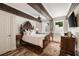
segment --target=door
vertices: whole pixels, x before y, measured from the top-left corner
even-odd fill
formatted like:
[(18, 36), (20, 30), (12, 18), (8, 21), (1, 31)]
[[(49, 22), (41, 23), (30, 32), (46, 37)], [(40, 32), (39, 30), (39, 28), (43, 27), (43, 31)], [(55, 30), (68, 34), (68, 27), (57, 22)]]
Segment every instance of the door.
[(10, 32), (10, 17), (9, 13), (5, 12), (0, 10), (0, 54), (2, 54), (9, 51), (10, 49), (10, 35), (11, 37)]

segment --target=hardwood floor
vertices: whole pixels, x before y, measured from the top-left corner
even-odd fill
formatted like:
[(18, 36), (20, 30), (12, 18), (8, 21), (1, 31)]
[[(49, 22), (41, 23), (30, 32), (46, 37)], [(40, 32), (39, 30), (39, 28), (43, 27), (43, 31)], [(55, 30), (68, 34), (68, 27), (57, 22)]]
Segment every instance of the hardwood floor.
[(1, 55), (2, 56), (37, 56), (39, 55), (35, 53), (26, 48), (22, 46), (16, 49), (17, 50), (10, 51)]
[(42, 52), (39, 47), (28, 44), (23, 45), (19, 45), (17, 49), (16, 50), (10, 51), (1, 55), (2, 56), (58, 56), (59, 54), (60, 49), (59, 48), (60, 44), (54, 43), (55, 42), (50, 42), (47, 46)]
[(26, 43), (21, 45), (32, 51), (39, 55), (43, 52), (43, 49), (40, 47), (36, 45), (31, 44), (24, 42)]

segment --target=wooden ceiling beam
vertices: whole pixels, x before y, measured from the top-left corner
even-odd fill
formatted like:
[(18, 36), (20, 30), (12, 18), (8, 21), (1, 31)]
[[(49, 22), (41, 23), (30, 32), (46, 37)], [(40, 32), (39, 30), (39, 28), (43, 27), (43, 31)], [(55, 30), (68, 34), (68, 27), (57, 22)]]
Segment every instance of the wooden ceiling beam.
[(42, 21), (30, 15), (20, 11), (16, 9), (9, 6), (2, 3), (0, 3), (0, 10), (1, 10), (14, 14), (19, 16), (22, 17), (32, 20), (40, 22)]
[(53, 19), (49, 14), (45, 8), (41, 3), (26, 3), (29, 5), (33, 8), (38, 12), (47, 18), (52, 19)]

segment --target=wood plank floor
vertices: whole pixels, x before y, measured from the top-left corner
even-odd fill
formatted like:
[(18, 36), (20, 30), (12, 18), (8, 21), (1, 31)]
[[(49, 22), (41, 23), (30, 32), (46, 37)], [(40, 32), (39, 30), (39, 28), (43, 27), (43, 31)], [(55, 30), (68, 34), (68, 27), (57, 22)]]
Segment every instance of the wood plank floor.
[(2, 56), (37, 56), (39, 55), (35, 53), (24, 47), (20, 47), (20, 48), (15, 49), (17, 50), (10, 51), (1, 55)]
[(59, 44), (50, 42), (47, 46), (42, 52), (40, 49), (40, 48), (32, 45), (28, 45), (28, 44), (22, 46), (21, 44), (16, 50), (10, 51), (1, 55), (2, 56), (58, 56), (59, 54), (59, 50), (60, 52), (59, 47), (60, 45)]

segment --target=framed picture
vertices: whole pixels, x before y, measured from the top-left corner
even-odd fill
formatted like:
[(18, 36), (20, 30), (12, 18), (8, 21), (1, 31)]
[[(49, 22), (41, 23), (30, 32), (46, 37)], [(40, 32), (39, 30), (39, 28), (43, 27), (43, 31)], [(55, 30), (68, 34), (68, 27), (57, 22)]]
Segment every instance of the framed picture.
[(63, 22), (55, 22), (55, 25), (58, 25), (59, 27), (63, 27)]

